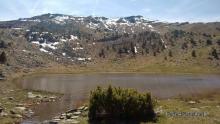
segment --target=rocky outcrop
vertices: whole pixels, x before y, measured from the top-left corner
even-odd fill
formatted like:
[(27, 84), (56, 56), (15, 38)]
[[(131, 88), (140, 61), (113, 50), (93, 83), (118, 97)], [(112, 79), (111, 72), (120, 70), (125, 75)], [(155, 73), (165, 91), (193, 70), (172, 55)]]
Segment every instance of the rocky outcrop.
[(55, 117), (51, 120), (50, 121), (46, 121), (45, 123), (54, 124), (78, 124), (80, 123), (79, 119), (83, 114), (87, 112), (88, 108), (87, 106), (82, 106), (76, 109), (73, 109), (59, 115)]

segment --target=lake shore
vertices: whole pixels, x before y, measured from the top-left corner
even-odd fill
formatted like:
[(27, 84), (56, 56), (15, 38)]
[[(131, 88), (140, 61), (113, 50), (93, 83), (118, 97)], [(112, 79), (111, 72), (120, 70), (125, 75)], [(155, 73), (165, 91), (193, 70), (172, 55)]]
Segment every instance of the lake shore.
[[(1, 81), (1, 93), (0, 98), (5, 100), (1, 101), (0, 105), (4, 107), (5, 109), (9, 110), (16, 106), (16, 103), (25, 103), (30, 101), (26, 97), (28, 92), (27, 90), (23, 90), (19, 88), (18, 88), (16, 84), (14, 84), (14, 81), (24, 76), (28, 76), (38, 74), (73, 74), (92, 73), (139, 73), (158, 74), (196, 74), (194, 75), (201, 74), (214, 74), (209, 72), (199, 73), (192, 72), (190, 73), (179, 72), (181, 73), (171, 72), (166, 72), (152, 71), (154, 72), (146, 71), (147, 70), (143, 71), (139, 70), (131, 69), (128, 68), (123, 70), (121, 69), (115, 69), (114, 71), (114, 68), (110, 69), (106, 69), (106, 71), (103, 71), (103, 69), (92, 67), (83, 67), (71, 66), (73, 67), (67, 66), (61, 66), (57, 67), (52, 67), (42, 68), (30, 69), (27, 71), (21, 70), (17, 72), (14, 72), (9, 75), (5, 81)], [(13, 118), (9, 117), (5, 118), (4, 117), (0, 117), (0, 122), (4, 123), (8, 123), (12, 122), (21, 121), (21, 119)], [(4, 99), (5, 98), (9, 98), (11, 97), (15, 99), (13, 100)], [(201, 97), (201, 99), (203, 98), (207, 99), (210, 97)], [(50, 94), (48, 93), (41, 92), (39, 93), (46, 94)], [(218, 72), (213, 72), (218, 75), (220, 73)], [(213, 93), (208, 94), (210, 95), (213, 96)], [(218, 93), (217, 96), (219, 95), (220, 96)]]

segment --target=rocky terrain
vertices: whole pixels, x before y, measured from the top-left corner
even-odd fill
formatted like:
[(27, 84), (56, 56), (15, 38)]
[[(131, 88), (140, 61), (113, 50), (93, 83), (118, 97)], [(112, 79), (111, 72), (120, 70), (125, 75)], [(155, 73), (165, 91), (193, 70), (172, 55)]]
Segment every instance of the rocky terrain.
[[(0, 79), (5, 81), (0, 81), (0, 109), (1, 117), (6, 116), (20, 119), (24, 117), (21, 114), (32, 113), (31, 109), (28, 108), (26, 104), (27, 99), (32, 99), (32, 97), (37, 97), (37, 100), (42, 101), (54, 100), (54, 97), (40, 98), (43, 97), (34, 94), (25, 92), (11, 83), (14, 77), (18, 77), (20, 73), (27, 73), (34, 69), (56, 68), (50, 72), (63, 72), (62, 68), (56, 67), (66, 66), (67, 72), (94, 71), (124, 71), (147, 72), (164, 72), (205, 73), (220, 73), (220, 22), (204, 23), (170, 23), (147, 19), (141, 16), (134, 16), (117, 18), (95, 17), (77, 17), (68, 15), (56, 14), (45, 14), (29, 18), (24, 18), (16, 20), (0, 22)], [(20, 113), (13, 111), (19, 108)], [(67, 115), (61, 121), (70, 117)], [(8, 122), (7, 117), (5, 122)]]
[(140, 16), (134, 16), (111, 19), (112, 18), (98, 17), (76, 17), (68, 15), (56, 14), (45, 14), (29, 18), (24, 18), (12, 21), (0, 22), (0, 50), (3, 54), (0, 59), (2, 64), (0, 68), (7, 70), (15, 70), (19, 68), (29, 68), (47, 66), (54, 63), (71, 65), (74, 64), (82, 64), (95, 63), (104, 60), (125, 60), (133, 57), (150, 58), (150, 57), (163, 59), (165, 63), (185, 64), (186, 63), (198, 63), (208, 65), (208, 66), (219, 67), (220, 45), (220, 22), (206, 23), (172, 23), (153, 21)]

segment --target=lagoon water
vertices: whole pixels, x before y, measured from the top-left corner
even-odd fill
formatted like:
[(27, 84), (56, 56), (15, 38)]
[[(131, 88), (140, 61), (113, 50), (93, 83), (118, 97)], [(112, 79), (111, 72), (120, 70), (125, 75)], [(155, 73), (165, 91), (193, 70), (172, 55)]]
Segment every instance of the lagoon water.
[(196, 95), (220, 89), (220, 75), (188, 75), (190, 74), (182, 75), (174, 75), (154, 74), (150, 74), (138, 73), (140, 74), (132, 73), (100, 73), (98, 74), (76, 74), (72, 75), (68, 74), (52, 74), (36, 75), (25, 77), (21, 80), (21, 87), (24, 89), (34, 90), (45, 91), (64, 94), (64, 97), (60, 100), (56, 102), (50, 103), (45, 103), (35, 107), (34, 110), (36, 115), (31, 120), (33, 123), (35, 119), (36, 122), (45, 120), (50, 119), (55, 116), (59, 113), (78, 106), (83, 104), (87, 99), (88, 101), (90, 91), (99, 86), (105, 87), (109, 85), (115, 86), (119, 86), (125, 88), (132, 88), (136, 89), (141, 92), (146, 91), (150, 91), (152, 94), (152, 96), (162, 99), (166, 99), (176, 97), (180, 95)]

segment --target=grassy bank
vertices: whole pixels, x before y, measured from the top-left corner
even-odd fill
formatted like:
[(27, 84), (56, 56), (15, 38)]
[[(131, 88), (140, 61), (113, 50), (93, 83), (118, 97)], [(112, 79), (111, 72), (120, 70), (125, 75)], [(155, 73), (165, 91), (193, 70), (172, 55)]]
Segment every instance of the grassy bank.
[[(189, 97), (182, 97), (174, 99), (164, 100), (159, 101), (158, 104), (157, 108), (161, 111), (161, 116), (159, 119), (159, 123), (164, 124), (187, 124), (191, 123), (196, 124), (219, 124), (220, 122), (220, 97), (220, 92), (214, 92), (216, 93), (204, 94), (199, 96)], [(191, 116), (193, 115), (186, 116), (182, 115), (176, 116), (170, 116), (168, 113), (171, 112), (189, 112), (194, 113), (192, 112), (201, 113), (205, 115), (197, 116)]]
[[(147, 73), (170, 74), (220, 74), (220, 67), (202, 65), (201, 63), (187, 63), (179, 65), (174, 62), (170, 61), (169, 63), (165, 62), (161, 59), (149, 58), (145, 59), (136, 57), (138, 58), (132, 58), (125, 60), (107, 60), (109, 61), (101, 60), (96, 62), (83, 65), (50, 65), (46, 67), (41, 67), (32, 69), (28, 69), (28, 71), (20, 70), (11, 73), (7, 76), (7, 80), (3, 81), (0, 81), (0, 105), (8, 111), (13, 108), (19, 103), (23, 104), (31, 102), (27, 97), (27, 93), (28, 91), (20, 89), (15, 82), (18, 79), (24, 76), (32, 75), (37, 74), (69, 74), (92, 73), (101, 73), (105, 72), (112, 73), (118, 72), (117, 73)], [(219, 93), (210, 99), (207, 97), (202, 97), (202, 102), (198, 103), (198, 107), (211, 106), (203, 110), (212, 113), (212, 116), (208, 117), (208, 121), (215, 120), (218, 116), (215, 115), (220, 115), (219, 110), (215, 108), (220, 104), (216, 101), (220, 99), (219, 97), (220, 95)], [(169, 111), (179, 110), (180, 108), (186, 111), (190, 111), (190, 106), (186, 104), (180, 99), (173, 99), (171, 100), (163, 100), (158, 103), (158, 107), (159, 106), (165, 107), (164, 110)], [(169, 118), (164, 115), (163, 114), (158, 122), (165, 123), (173, 123), (179, 121), (183, 123), (190, 121), (194, 122), (194, 119), (189, 119), (179, 118)], [(5, 123), (10, 123), (20, 121), (20, 119), (13, 118), (9, 117), (0, 117), (0, 122), (4, 124)], [(202, 122), (203, 118), (200, 119), (196, 119), (195, 122)], [(218, 122), (219, 120), (211, 122)]]
[(210, 66), (205, 64), (194, 62), (196, 63), (191, 63), (177, 64), (178, 63), (172, 61), (168, 62), (165, 62), (165, 61), (161, 59), (149, 58), (140, 58), (136, 57), (138, 58), (132, 58), (124, 60), (125, 59), (119, 60), (110, 60), (104, 61), (106, 60), (101, 60), (97, 62), (87, 64), (77, 65), (52, 65), (45, 68), (40, 68), (32, 70), (29, 74), (34, 73), (32, 74), (40, 73), (38, 74), (46, 73), (67, 74), (88, 73), (103, 73), (101, 72), (110, 73), (115, 73), (113, 72), (121, 73), (119, 72), (124, 73), (124, 72), (129, 73), (147, 73), (168, 74), (220, 74), (220, 66)]
[[(158, 117), (157, 124), (219, 124), (220, 122), (220, 97), (220, 93), (218, 90), (217, 92), (213, 92), (209, 94), (202, 94), (197, 96), (179, 97), (174, 99), (158, 100), (157, 99), (157, 103), (155, 107), (155, 111), (157, 112)], [(174, 115), (170, 114), (174, 112), (178, 113), (187, 112), (193, 114), (193, 113), (202, 114), (197, 116), (189, 115)], [(88, 118), (89, 117), (85, 116), (79, 119), (81, 123), (82, 124), (88, 124)], [(140, 122), (140, 124), (145, 124), (145, 122)], [(148, 122), (148, 124), (150, 123), (155, 124), (152, 122)]]

